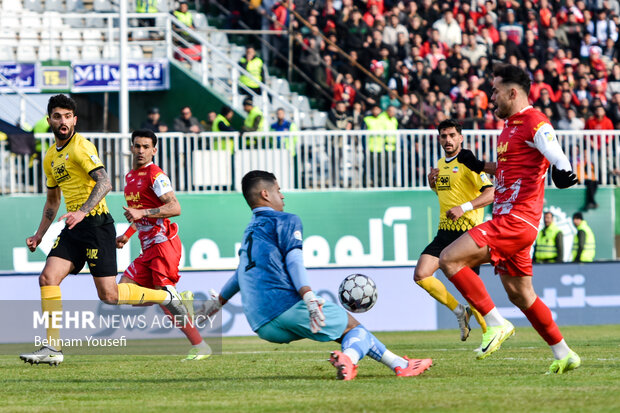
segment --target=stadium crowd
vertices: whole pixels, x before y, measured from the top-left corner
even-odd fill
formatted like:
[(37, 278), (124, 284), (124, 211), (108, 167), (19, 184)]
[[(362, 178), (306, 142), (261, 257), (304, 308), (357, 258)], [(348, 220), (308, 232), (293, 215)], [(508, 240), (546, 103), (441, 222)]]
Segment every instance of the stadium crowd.
[[(618, 32), (620, 5), (618, 0), (523, 0), (480, 0), (468, 2), (455, 2), (423, 0), (338, 0), (294, 1), (294, 14), (289, 13), (287, 0), (263, 0), (261, 6), (245, 10), (241, 17), (255, 13), (271, 20), (271, 28), (286, 27), (291, 18), (295, 29), (294, 62), (332, 96), (332, 120), (344, 116), (336, 107), (339, 101), (345, 101), (346, 117), (353, 114), (354, 104), (360, 104), (362, 113), (370, 112), (372, 105), (379, 105), (384, 112), (388, 106), (396, 106), (399, 129), (432, 128), (446, 118), (460, 119), (466, 129), (496, 129), (501, 127), (490, 102), (492, 65), (498, 62), (512, 63), (527, 69), (532, 78), (531, 104), (544, 111), (557, 129), (612, 129), (620, 125), (620, 74)], [(351, 59), (343, 55), (338, 49), (342, 49)], [(249, 7), (244, 1), (239, 7)]]

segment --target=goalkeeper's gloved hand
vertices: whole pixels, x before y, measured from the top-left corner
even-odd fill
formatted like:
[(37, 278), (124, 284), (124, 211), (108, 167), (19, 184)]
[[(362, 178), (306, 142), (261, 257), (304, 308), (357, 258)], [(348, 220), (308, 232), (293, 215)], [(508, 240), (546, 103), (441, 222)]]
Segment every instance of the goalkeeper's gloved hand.
[(568, 170), (562, 170), (558, 169), (554, 166), (552, 166), (552, 179), (557, 188), (563, 189), (575, 185), (578, 181), (576, 175), (572, 171)]
[(215, 290), (211, 289), (209, 291), (209, 299), (204, 301), (201, 309), (196, 312), (196, 314), (205, 317), (210, 317), (218, 312), (222, 307), (219, 294)]
[(316, 333), (320, 331), (321, 327), (325, 326), (325, 315), (323, 314), (322, 307), (325, 301), (322, 297), (316, 297), (313, 291), (308, 291), (302, 297), (309, 311), (310, 325), (312, 333)]
[(458, 162), (462, 163), (472, 171), (477, 173), (481, 173), (484, 170), (485, 162), (477, 159), (473, 152), (467, 149), (461, 149), (457, 157)]

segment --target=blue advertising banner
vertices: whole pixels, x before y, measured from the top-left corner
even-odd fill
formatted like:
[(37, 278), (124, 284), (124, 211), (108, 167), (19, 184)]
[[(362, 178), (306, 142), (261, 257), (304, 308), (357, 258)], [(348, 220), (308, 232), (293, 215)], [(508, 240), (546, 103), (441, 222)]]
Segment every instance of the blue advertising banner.
[[(81, 62), (72, 64), (73, 70), (73, 83), (72, 92), (118, 91), (120, 82), (120, 71), (119, 64), (114, 62)], [(133, 62), (128, 64), (128, 77), (129, 89), (133, 91), (147, 91), (169, 89), (169, 69), (167, 60), (157, 60), (146, 62)]]
[(23, 92), (38, 92), (37, 75), (37, 64), (33, 63), (0, 63), (0, 72), (8, 81), (8, 83), (0, 79), (0, 91), (5, 92), (13, 92), (12, 87), (16, 88)]

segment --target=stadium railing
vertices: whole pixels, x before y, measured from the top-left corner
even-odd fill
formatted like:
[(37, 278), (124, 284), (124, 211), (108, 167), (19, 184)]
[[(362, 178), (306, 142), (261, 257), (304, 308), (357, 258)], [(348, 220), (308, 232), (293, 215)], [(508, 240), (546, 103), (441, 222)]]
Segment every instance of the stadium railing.
[[(159, 148), (155, 161), (169, 175), (176, 190), (186, 192), (221, 191), (239, 191), (241, 178), (247, 172), (254, 169), (264, 169), (275, 173), (283, 190), (390, 189), (428, 188), (426, 176), (443, 154), (436, 130), (363, 131), (342, 131), (253, 132), (241, 135), (235, 132), (190, 134), (174, 133), (159, 133)], [(591, 168), (589, 179), (596, 179), (602, 185), (614, 185), (620, 183), (620, 131), (557, 131), (559, 139), (574, 168), (581, 177)], [(41, 193), (45, 191), (45, 180), (40, 161), (54, 141), (52, 134), (37, 134), (36, 138), (41, 140), (42, 153), (32, 156), (11, 154), (6, 141), (0, 142), (0, 193), (7, 194)], [(124, 177), (131, 167), (131, 155), (128, 144), (129, 138), (119, 134), (83, 133), (95, 145), (112, 181), (114, 191), (123, 191)], [(496, 159), (495, 151), (499, 131), (464, 131), (464, 147), (472, 149), (479, 158), (492, 161)], [(377, 152), (370, 149), (379, 146), (385, 149), (389, 149)], [(546, 184), (553, 186), (549, 177)]]

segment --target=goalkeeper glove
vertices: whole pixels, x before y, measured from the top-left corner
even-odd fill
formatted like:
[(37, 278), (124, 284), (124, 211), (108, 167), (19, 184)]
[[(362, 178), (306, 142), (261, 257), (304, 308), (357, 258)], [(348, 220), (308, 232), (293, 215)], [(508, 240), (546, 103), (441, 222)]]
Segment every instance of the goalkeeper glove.
[(195, 314), (206, 317), (209, 317), (217, 313), (222, 307), (219, 294), (215, 290), (211, 289), (209, 291), (210, 298), (203, 303), (202, 308)]
[(554, 166), (552, 166), (552, 179), (557, 188), (563, 189), (575, 185), (578, 181), (576, 175), (572, 171), (568, 170), (562, 170), (558, 169)]
[(322, 307), (325, 301), (322, 297), (316, 297), (313, 291), (309, 291), (304, 294), (303, 299), (309, 311), (310, 325), (312, 333), (316, 333), (320, 331), (321, 327), (325, 326), (325, 317), (322, 310)]
[(467, 149), (461, 149), (457, 157), (457, 161), (463, 164), (473, 172), (480, 173), (484, 170), (485, 162), (477, 159), (473, 152)]

